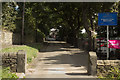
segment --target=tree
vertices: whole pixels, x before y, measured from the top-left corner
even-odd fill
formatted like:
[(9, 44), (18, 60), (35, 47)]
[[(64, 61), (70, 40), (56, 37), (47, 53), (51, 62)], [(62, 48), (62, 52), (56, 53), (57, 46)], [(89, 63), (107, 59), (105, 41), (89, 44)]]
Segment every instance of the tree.
[[(93, 21), (97, 22), (98, 18), (95, 18), (98, 16), (94, 15), (100, 12), (111, 12), (111, 6), (115, 3), (109, 3), (109, 6), (108, 3), (84, 3), (83, 8), (83, 19), (82, 17), (84, 28), (85, 28), (88, 35), (89, 41), (89, 47), (90, 49), (88, 50), (93, 50), (93, 44), (92, 40), (93, 42), (93, 37), (91, 32), (96, 30), (98, 28), (95, 22), (94, 24)], [(87, 8), (84, 8), (85, 7)]]
[(10, 2), (6, 2), (8, 3), (3, 3), (2, 12), (2, 27), (4, 30), (13, 31), (16, 29), (16, 25), (15, 24), (17, 12), (15, 9), (15, 7), (14, 3)]
[[(36, 35), (36, 42), (40, 40), (38, 40), (38, 34), (41, 33), (41, 35), (46, 35), (46, 37), (49, 33), (49, 30), (54, 27), (55, 28), (59, 28), (60, 30), (59, 36), (63, 39), (65, 38), (69, 43), (74, 44), (76, 43), (77, 39), (78, 37), (79, 39), (79, 34), (81, 33), (81, 29), (85, 28), (88, 36), (89, 42), (89, 47), (90, 49), (91, 48), (93, 43), (92, 40), (95, 38), (93, 37), (91, 32), (96, 30), (98, 27), (97, 25), (98, 17), (97, 13), (102, 12), (111, 12), (111, 5), (112, 7), (114, 3), (83, 3), (85, 2), (79, 3), (48, 3), (44, 2), (38, 3), (32, 3), (28, 2), (26, 3), (25, 12), (25, 35), (30, 35), (30, 34), (35, 37)], [(18, 28), (14, 31), (18, 32), (16, 31), (20, 32), (17, 29), (21, 29), (17, 27)], [(21, 6), (21, 4), (22, 3), (17, 3), (20, 4), (19, 6)], [(62, 26), (61, 28), (58, 26)], [(22, 11), (17, 11), (20, 12)]]

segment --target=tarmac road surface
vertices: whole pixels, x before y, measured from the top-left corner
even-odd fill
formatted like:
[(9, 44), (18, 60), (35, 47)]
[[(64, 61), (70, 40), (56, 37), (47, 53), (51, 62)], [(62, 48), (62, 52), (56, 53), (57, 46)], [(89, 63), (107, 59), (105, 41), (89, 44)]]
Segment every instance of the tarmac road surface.
[(74, 46), (71, 46), (65, 43), (66, 42), (54, 41), (47, 41), (48, 45), (45, 45), (47, 46), (43, 48), (44, 50), (40, 52), (39, 53), (36, 59), (34, 59), (34, 60), (28, 67), (26, 74), (26, 78), (37, 78), (35, 79), (39, 78), (39, 79), (38, 80), (41, 78), (42, 78), (41, 80), (59, 80), (63, 79), (61, 80), (99, 80), (95, 78), (97, 77), (95, 76), (91, 76), (87, 75), (88, 58), (88, 54), (86, 52), (81, 50), (77, 48), (74, 48)]

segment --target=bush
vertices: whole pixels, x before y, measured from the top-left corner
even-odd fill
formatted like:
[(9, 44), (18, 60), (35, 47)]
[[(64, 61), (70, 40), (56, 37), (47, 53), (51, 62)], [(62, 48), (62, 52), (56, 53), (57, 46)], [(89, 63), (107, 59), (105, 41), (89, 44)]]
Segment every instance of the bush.
[(106, 74), (107, 76), (99, 78), (102, 80), (120, 80), (120, 67), (113, 67), (109, 70), (107, 71), (109, 72), (105, 72), (108, 74)]
[(37, 34), (38, 32), (37, 37), (38, 37), (37, 40), (39, 42), (43, 42), (43, 38), (45, 38), (45, 35), (41, 30), (37, 29)]
[(19, 78), (15, 73), (11, 73), (10, 70), (10, 68), (8, 66), (7, 68), (3, 68), (2, 71), (2, 77), (3, 79), (1, 80), (10, 80), (11, 78), (15, 78), (17, 80)]
[(119, 67), (115, 67), (111, 68), (111, 69), (106, 77), (106, 78), (111, 79), (115, 78), (116, 80), (120, 80), (120, 71)]

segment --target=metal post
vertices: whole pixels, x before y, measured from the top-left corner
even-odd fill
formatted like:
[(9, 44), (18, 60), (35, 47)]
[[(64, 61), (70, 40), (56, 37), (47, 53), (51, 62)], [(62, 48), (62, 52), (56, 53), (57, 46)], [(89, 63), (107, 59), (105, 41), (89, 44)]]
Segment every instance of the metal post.
[(109, 47), (108, 49), (109, 45), (108, 44), (109, 44), (108, 40), (109, 42), (109, 26), (107, 26), (107, 60), (109, 59)]

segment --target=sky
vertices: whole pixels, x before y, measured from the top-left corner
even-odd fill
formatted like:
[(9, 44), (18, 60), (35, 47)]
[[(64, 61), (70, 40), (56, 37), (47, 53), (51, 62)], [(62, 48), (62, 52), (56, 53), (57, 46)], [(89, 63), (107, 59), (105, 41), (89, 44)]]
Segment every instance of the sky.
[(82, 34), (86, 32), (86, 30), (84, 29), (80, 30), (83, 32), (81, 32)]

